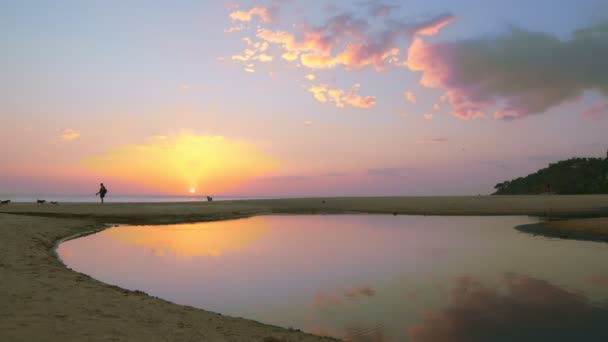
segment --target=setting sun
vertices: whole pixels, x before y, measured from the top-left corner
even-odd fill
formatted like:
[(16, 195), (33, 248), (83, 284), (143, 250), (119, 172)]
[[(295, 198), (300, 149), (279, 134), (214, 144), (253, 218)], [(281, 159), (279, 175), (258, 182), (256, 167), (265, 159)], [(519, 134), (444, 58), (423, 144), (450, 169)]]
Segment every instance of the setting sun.
[(268, 174), (277, 168), (278, 162), (267, 155), (250, 142), (227, 139), (221, 136), (210, 136), (185, 133), (173, 136), (152, 136), (145, 143), (116, 146), (110, 149), (106, 153), (85, 158), (82, 163), (87, 168), (98, 173), (128, 181), (164, 192), (170, 193), (178, 189), (188, 189), (191, 194), (195, 193), (197, 186), (203, 182), (209, 185), (204, 190), (215, 194), (235, 187), (243, 181)]

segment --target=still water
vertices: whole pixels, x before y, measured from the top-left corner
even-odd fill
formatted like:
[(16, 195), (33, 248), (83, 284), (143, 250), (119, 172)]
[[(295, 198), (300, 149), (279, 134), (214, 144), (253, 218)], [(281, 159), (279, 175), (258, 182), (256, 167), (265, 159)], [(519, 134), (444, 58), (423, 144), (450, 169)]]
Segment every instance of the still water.
[(358, 341), (608, 341), (608, 244), (543, 238), (518, 232), (513, 226), (536, 221), (526, 217), (438, 217), (362, 215), (289, 216), (263, 216), (230, 221), (158, 226), (121, 226), (62, 243), (56, 251), (68, 267), (110, 284), (141, 291), (181, 304), (194, 306), (228, 315), (248, 318), (271, 324)]

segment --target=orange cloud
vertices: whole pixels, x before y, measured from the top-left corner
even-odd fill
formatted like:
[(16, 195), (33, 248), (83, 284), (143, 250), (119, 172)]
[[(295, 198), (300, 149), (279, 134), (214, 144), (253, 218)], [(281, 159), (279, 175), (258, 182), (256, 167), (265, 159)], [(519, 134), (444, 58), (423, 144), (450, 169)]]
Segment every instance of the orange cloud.
[(360, 88), (360, 84), (354, 84), (349, 91), (342, 99), (346, 103), (352, 106), (362, 108), (370, 108), (375, 105), (377, 99), (373, 96), (360, 96), (356, 94)]
[(290, 52), (286, 52), (281, 55), (281, 57), (284, 59), (288, 61), (292, 61), (296, 60), (299, 56), (299, 54), (297, 53)]
[(104, 154), (87, 158), (82, 161), (83, 166), (92, 171), (103, 176), (112, 177), (166, 193), (186, 193), (191, 187), (199, 193), (220, 193), (237, 186), (243, 181), (268, 174), (278, 167), (278, 162), (263, 153), (253, 144), (243, 141), (230, 140), (220, 136), (209, 136), (190, 134), (181, 134), (173, 137), (153, 137), (143, 144), (117, 146)]
[(76, 139), (80, 137), (80, 133), (72, 129), (68, 128), (61, 130), (59, 138), (64, 141), (71, 141)]
[(230, 18), (235, 21), (248, 22), (252, 20), (256, 16), (260, 18), (263, 22), (268, 23), (272, 21), (272, 17), (270, 13), (267, 8), (259, 6), (260, 7), (254, 7), (246, 11), (235, 11), (229, 14)]
[(259, 60), (261, 62), (269, 62), (273, 60), (273, 57), (262, 53), (262, 54), (259, 55), (254, 57), (255, 60)]
[(325, 103), (329, 102), (334, 104), (337, 108), (344, 108), (345, 103), (354, 107), (365, 108), (370, 108), (375, 105), (377, 99), (373, 96), (361, 96), (357, 94), (360, 88), (360, 84), (355, 84), (347, 91), (340, 89), (329, 88), (328, 84), (319, 84), (321, 85), (311, 86), (309, 89), (315, 99), (320, 102)]

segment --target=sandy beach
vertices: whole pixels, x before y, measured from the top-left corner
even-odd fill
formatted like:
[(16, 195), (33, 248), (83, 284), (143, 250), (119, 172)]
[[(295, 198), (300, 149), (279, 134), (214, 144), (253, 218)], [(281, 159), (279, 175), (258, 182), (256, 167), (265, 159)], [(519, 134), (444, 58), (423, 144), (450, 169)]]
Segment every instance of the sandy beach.
[(241, 318), (234, 318), (194, 308), (178, 305), (135, 291), (130, 291), (105, 284), (66, 268), (54, 254), (55, 244), (65, 238), (104, 228), (107, 223), (155, 224), (217, 220), (268, 214), (325, 214), (360, 213), (410, 215), (532, 215), (546, 218), (543, 228), (562, 237), (585, 232), (586, 236), (608, 236), (608, 195), (579, 196), (519, 196), (324, 198), (185, 203), (109, 203), (102, 205), (94, 203), (82, 203), (51, 205), (38, 205), (31, 203), (14, 203), (0, 206), (0, 299), (0, 341), (15, 341), (61, 340), (66, 341), (99, 340), (202, 341), (316, 341), (325, 339), (297, 331), (271, 326)]

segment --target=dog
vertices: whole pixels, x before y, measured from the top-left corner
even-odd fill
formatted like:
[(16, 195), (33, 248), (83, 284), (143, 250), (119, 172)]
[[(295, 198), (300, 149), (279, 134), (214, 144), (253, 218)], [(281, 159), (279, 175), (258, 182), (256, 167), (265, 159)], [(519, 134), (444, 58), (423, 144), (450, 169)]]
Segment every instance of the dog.
[(2, 200), (1, 202), (0, 200), (0, 205), (8, 204), (11, 203), (11, 200)]
[(59, 202), (57, 201), (51, 201), (50, 204), (55, 205), (59, 205)]
[(43, 200), (37, 199), (37, 204), (44, 205), (46, 201), (47, 200)]
[(207, 201), (211, 202), (212, 200), (213, 202), (213, 198), (209, 196), (207, 196)]

